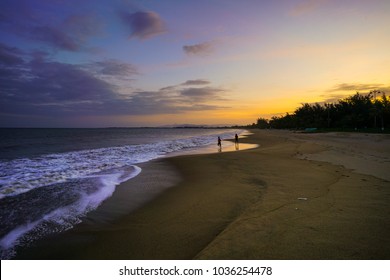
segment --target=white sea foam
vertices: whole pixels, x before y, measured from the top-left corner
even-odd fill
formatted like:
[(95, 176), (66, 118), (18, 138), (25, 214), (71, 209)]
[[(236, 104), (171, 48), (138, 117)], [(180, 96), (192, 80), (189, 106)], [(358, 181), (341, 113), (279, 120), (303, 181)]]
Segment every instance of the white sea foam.
[[(106, 199), (112, 195), (117, 185), (138, 175), (142, 170), (135, 164), (148, 161), (170, 154), (209, 145), (216, 145), (216, 139), (219, 135), (222, 139), (233, 138), (234, 131), (211, 131), (202, 135), (168, 140), (164, 139), (153, 143), (117, 146), (60, 153), (54, 153), (37, 157), (0, 160), (0, 200), (3, 204), (0, 216), (0, 223), (3, 227), (0, 243), (1, 258), (11, 258), (15, 252), (16, 246), (28, 244), (50, 233), (63, 231), (73, 227), (88, 212), (96, 208)], [(20, 209), (12, 209), (16, 206)]]
[(86, 179), (98, 180), (101, 185), (97, 190), (97, 191), (90, 194), (86, 193), (81, 193), (80, 198), (75, 202), (64, 207), (58, 208), (48, 213), (43, 214), (39, 219), (22, 224), (13, 229), (0, 240), (0, 246), (1, 258), (11, 258), (15, 253), (13, 248), (21, 243), (28, 243), (36, 239), (45, 234), (47, 230), (52, 231), (62, 231), (72, 227), (81, 221), (80, 218), (88, 212), (95, 209), (106, 199), (112, 195), (117, 185), (136, 176), (142, 171), (137, 165), (125, 168), (118, 168), (109, 172), (87, 176)]
[[(81, 178), (87, 175), (111, 169), (117, 167), (122, 167), (152, 160), (170, 153), (193, 148), (214, 144), (216, 135), (207, 135), (147, 144), (133, 145), (86, 150), (71, 152), (46, 155), (34, 158), (23, 158), (6, 161), (0, 161), (0, 199), (7, 196), (19, 194), (40, 187), (55, 183), (60, 183), (72, 179)], [(221, 134), (223, 138), (232, 137), (232, 133)]]

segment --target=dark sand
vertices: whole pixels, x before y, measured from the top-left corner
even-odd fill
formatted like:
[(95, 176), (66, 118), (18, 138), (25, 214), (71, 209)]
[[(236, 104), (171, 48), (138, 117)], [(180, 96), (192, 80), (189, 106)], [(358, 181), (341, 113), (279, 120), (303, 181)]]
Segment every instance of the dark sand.
[[(20, 252), (20, 258), (29, 259), (390, 259), (390, 183), (387, 176), (390, 170), (390, 137), (385, 135), (333, 134), (297, 134), (285, 131), (254, 131), (253, 135), (243, 141), (261, 145), (256, 149), (209, 154), (180, 156), (147, 163), (139, 176), (119, 186), (113, 197), (106, 201), (98, 210), (87, 217), (84, 222), (70, 231), (38, 243), (35, 247)], [(375, 168), (364, 168), (365, 161), (369, 165), (376, 163)]]

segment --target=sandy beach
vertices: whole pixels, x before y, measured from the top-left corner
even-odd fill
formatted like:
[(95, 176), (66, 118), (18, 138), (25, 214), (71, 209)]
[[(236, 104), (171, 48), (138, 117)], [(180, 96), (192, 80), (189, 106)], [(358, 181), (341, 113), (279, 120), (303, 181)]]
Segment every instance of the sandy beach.
[(287, 131), (253, 130), (250, 136), (239, 141), (260, 145), (253, 149), (218, 153), (180, 156), (150, 162), (144, 165), (141, 174), (119, 186), (113, 196), (75, 228), (63, 234), (38, 242), (37, 246), (20, 252), (19, 258), (30, 259), (390, 259), (390, 135), (334, 133), (320, 134), (304, 134)]

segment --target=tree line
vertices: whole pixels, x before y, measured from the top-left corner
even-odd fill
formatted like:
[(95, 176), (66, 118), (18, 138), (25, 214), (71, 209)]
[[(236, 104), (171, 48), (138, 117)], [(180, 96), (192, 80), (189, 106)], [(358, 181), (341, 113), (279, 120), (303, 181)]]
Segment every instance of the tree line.
[(340, 100), (335, 103), (316, 103), (314, 104), (304, 103), (292, 113), (287, 113), (282, 116), (274, 116), (270, 119), (260, 118), (250, 126), (258, 128), (295, 129), (351, 129), (355, 130), (366, 129), (371, 129), (384, 130), (390, 127), (390, 97), (386, 96), (385, 92), (376, 90), (366, 94), (362, 94), (358, 93)]

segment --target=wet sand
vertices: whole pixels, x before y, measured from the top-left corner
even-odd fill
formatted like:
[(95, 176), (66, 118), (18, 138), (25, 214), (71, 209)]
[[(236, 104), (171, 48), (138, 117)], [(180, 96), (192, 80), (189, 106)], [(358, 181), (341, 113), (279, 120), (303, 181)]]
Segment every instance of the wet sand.
[[(390, 168), (390, 137), (386, 135), (342, 134), (300, 134), (287, 131), (265, 131), (253, 130), (254, 134), (240, 141), (259, 144), (255, 149), (208, 154), (178, 156), (146, 164), (139, 176), (119, 186), (113, 197), (106, 201), (96, 213), (92, 213), (84, 222), (67, 233), (39, 242), (37, 246), (21, 252), (20, 258), (36, 259), (390, 259), (390, 184), (388, 175)], [(101, 211), (118, 212), (116, 218), (107, 220)], [(137, 200), (132, 194), (134, 189), (139, 190)]]

